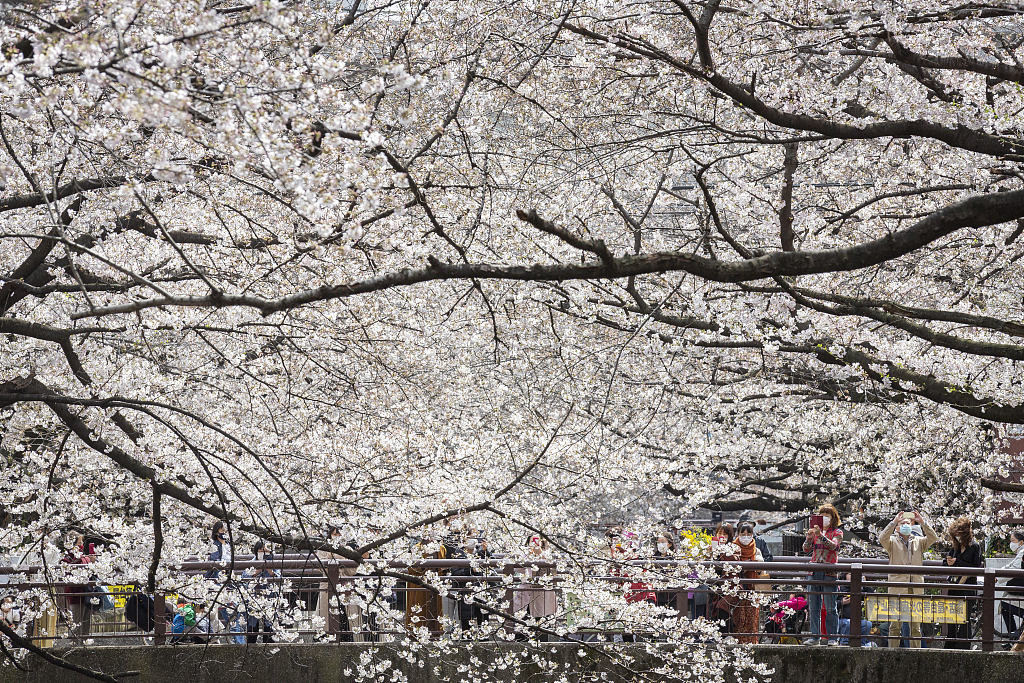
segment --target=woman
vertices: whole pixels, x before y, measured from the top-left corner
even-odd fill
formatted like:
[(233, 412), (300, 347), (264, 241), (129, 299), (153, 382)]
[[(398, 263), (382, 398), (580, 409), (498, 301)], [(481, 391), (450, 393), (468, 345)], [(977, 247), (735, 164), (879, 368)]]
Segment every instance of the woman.
[[(952, 543), (952, 547), (946, 554), (947, 565), (955, 567), (968, 567), (979, 568), (983, 566), (983, 558), (980, 546), (973, 538), (971, 519), (962, 516), (950, 525), (947, 532)], [(971, 614), (976, 600), (966, 600), (966, 621), (962, 624), (947, 624), (944, 649), (970, 649), (970, 634)], [(977, 586), (977, 579), (973, 576), (949, 576), (948, 583)], [(972, 597), (977, 595), (976, 589), (952, 589), (947, 592), (949, 596)]]
[[(1009, 640), (1014, 641), (1018, 640), (1021, 636), (1014, 622), (1014, 617), (1019, 617), (1024, 621), (1024, 578), (1011, 578), (1005, 586), (1006, 597), (1011, 598), (1012, 602), (1006, 600), (1000, 601), (1000, 611)], [(1010, 536), (1010, 549), (1016, 556), (1003, 568), (1008, 569), (1024, 569), (1024, 530), (1014, 530)]]
[[(811, 580), (817, 582), (829, 582), (808, 586), (809, 617), (812, 635), (820, 639), (820, 644), (838, 644), (838, 615), (836, 607), (837, 573), (834, 568), (824, 569), (812, 573)], [(843, 533), (839, 528), (841, 521), (837, 510), (832, 504), (824, 504), (818, 510), (818, 514), (822, 516), (822, 527), (815, 525), (807, 531), (802, 551), (810, 553), (810, 562), (826, 565), (836, 565), (838, 558), (838, 551), (843, 539)], [(825, 633), (821, 632), (821, 612), (823, 606), (825, 611)]]
[[(91, 614), (87, 600), (88, 587), (68, 585), (64, 590), (63, 605), (70, 610), (72, 619), (77, 625), (77, 635), (82, 636), (89, 635), (91, 628)], [(90, 564), (94, 559), (91, 555), (92, 543), (86, 552), (83, 534), (73, 533), (68, 536), (66, 543), (67, 551), (60, 563), (71, 564)]]
[[(535, 569), (528, 567), (524, 569), (525, 575), (523, 581), (513, 595), (513, 615), (527, 609), (529, 616), (539, 619), (555, 614), (557, 609), (557, 602), (555, 592), (529, 581), (529, 578), (552, 574), (552, 568), (539, 568)], [(531, 559), (542, 561), (548, 559), (550, 555), (548, 541), (539, 535), (530, 535), (527, 541), (528, 554)]]
[[(735, 632), (739, 634), (752, 634), (737, 636), (740, 644), (754, 644), (758, 642), (759, 608), (753, 604), (750, 599), (742, 598), (733, 610), (733, 619)], [(749, 522), (741, 522), (737, 528), (736, 539), (740, 551), (738, 560), (744, 562), (764, 562), (763, 555), (754, 542), (754, 526)], [(741, 577), (745, 579), (753, 579), (758, 578), (759, 571), (748, 570), (741, 573)], [(747, 583), (746, 588), (752, 588), (753, 584)]]
[[(224, 522), (218, 520), (213, 526), (210, 533), (211, 551), (208, 556), (208, 561), (215, 562), (229, 561), (232, 556), (231, 547), (226, 535), (226, 526)], [(220, 576), (220, 571), (215, 569), (210, 569), (205, 573), (205, 578), (216, 579)]]
[[(737, 615), (742, 617), (742, 612), (738, 615), (736, 609), (742, 605), (743, 601), (738, 595), (721, 592), (709, 596), (708, 615), (711, 620), (723, 620), (722, 632), (737, 632)], [(736, 534), (732, 525), (728, 523), (722, 523), (716, 529), (712, 541), (711, 556), (713, 560), (725, 562), (736, 562), (741, 560), (742, 550), (736, 540)], [(717, 570), (720, 576), (724, 574), (722, 570)]]
[[(406, 601), (405, 612), (405, 626), (411, 633), (415, 628), (425, 627), (432, 633), (441, 633), (441, 611), (438, 597), (434, 591), (419, 587), (415, 582), (409, 582), (405, 597)], [(423, 554), (421, 559), (425, 560), (434, 559), (447, 559), (447, 549), (442, 542), (435, 553)], [(416, 553), (422, 553), (424, 546), (433, 543), (436, 539), (428, 532), (413, 549)], [(410, 576), (421, 577), (425, 576), (426, 570), (422, 568), (410, 567), (407, 571)]]

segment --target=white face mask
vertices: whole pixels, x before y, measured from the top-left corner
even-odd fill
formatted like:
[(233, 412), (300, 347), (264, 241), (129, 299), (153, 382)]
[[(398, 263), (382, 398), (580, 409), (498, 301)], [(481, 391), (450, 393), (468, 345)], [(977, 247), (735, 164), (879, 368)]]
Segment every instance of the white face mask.
[(1015, 541), (1011, 541), (1009, 545), (1010, 545), (1010, 547), (1011, 551), (1015, 553), (1018, 552), (1021, 547), (1021, 543)]
[(831, 519), (830, 516), (823, 516), (822, 523), (822, 528), (825, 529), (829, 528), (831, 523)]
[(663, 554), (668, 552), (669, 550), (669, 545), (666, 543), (658, 543), (657, 546), (659, 552), (663, 553)]
[(753, 536), (741, 535), (737, 539), (740, 544), (746, 546), (753, 542)]

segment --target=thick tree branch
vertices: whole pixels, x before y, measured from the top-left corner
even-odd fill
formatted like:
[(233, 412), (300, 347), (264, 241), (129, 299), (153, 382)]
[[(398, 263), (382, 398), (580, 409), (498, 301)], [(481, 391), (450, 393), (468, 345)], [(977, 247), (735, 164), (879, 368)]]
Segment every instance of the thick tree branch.
[[(134, 312), (162, 306), (225, 308), (230, 307), (252, 307), (266, 315), (320, 301), (348, 297), (427, 282), (478, 278), (527, 281), (561, 281), (615, 278), (654, 273), (685, 272), (710, 281), (734, 283), (774, 277), (857, 270), (901, 257), (960, 229), (1002, 223), (1024, 216), (1024, 189), (971, 197), (938, 210), (908, 228), (859, 245), (822, 251), (779, 252), (738, 261), (721, 261), (683, 253), (660, 253), (612, 258), (610, 262), (518, 266), (494, 264), (446, 264), (433, 260), (429, 267), (415, 270), (407, 269), (351, 283), (323, 286), (272, 299), (246, 294), (225, 293), (219, 296), (170, 295), (96, 308), (72, 314), (73, 319)], [(566, 231), (559, 229), (575, 242), (583, 242)]]

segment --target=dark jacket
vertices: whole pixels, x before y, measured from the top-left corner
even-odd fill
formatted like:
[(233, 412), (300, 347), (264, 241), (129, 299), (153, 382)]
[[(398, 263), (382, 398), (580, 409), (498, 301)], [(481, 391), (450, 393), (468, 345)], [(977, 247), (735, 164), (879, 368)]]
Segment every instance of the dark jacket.
[(765, 562), (769, 562), (773, 561), (773, 556), (765, 540), (759, 536), (755, 535), (755, 545), (757, 549), (761, 551), (762, 556)]

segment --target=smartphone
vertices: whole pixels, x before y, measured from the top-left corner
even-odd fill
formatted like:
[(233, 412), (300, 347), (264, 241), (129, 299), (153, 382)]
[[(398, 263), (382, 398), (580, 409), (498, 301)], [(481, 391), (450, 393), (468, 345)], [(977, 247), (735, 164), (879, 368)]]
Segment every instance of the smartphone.
[(908, 512), (904, 512), (903, 515), (903, 519), (908, 520), (913, 520), (915, 517), (914, 513)]
[(810, 518), (810, 528), (814, 528), (816, 526), (820, 529), (824, 529), (823, 519), (823, 515), (812, 515)]

